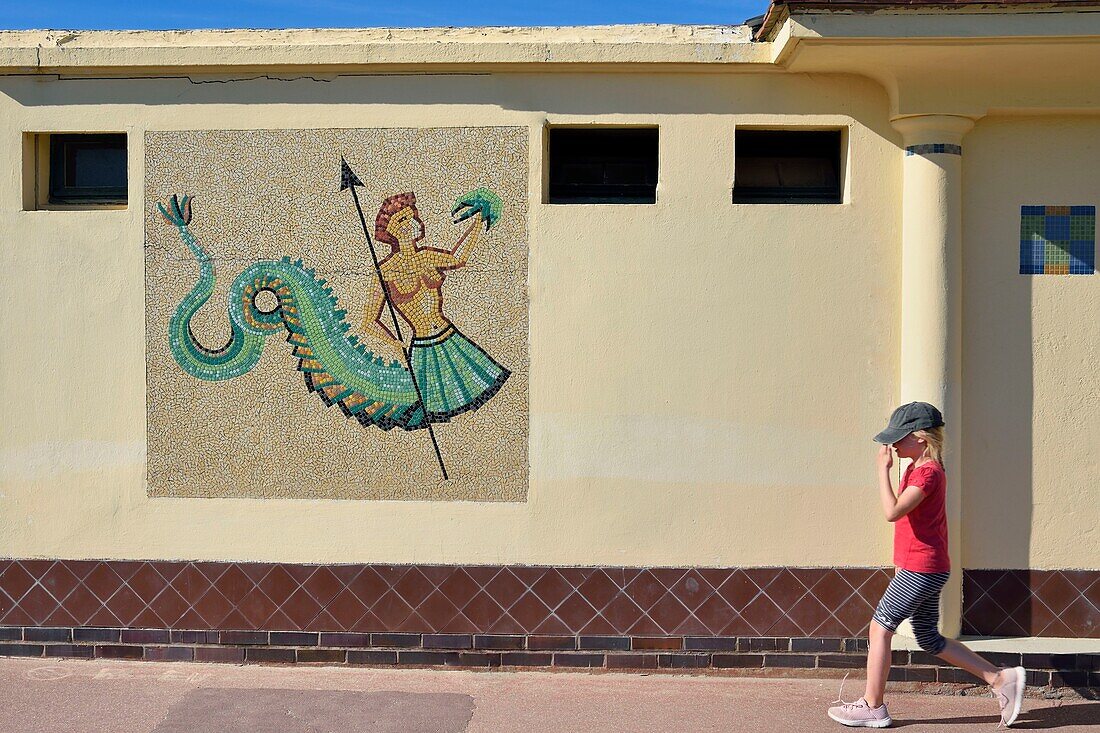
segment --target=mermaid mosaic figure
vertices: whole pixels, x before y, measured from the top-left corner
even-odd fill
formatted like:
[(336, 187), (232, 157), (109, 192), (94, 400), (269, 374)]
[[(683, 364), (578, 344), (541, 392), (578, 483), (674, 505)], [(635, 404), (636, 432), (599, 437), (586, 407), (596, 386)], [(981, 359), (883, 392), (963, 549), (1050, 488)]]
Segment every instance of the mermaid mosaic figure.
[[(418, 245), (426, 236), (412, 191), (386, 198), (375, 221), (375, 237), (391, 246), (391, 253), (379, 264), (385, 294), (375, 279), (362, 329), (403, 350), (404, 346), (380, 320), (386, 297), (414, 330), (408, 360), (416, 377), (405, 364), (373, 353), (352, 334), (331, 288), (300, 260), (261, 260), (247, 267), (232, 281), (228, 305), (231, 335), (225, 346), (213, 350), (202, 345), (191, 330), (191, 318), (210, 298), (216, 281), (213, 263), (190, 230), (192, 198), (172, 196), (167, 206), (157, 203), (161, 216), (173, 226), (200, 266), (199, 280), (177, 308), (169, 323), (169, 342), (175, 360), (188, 374), (206, 381), (227, 380), (244, 374), (257, 364), (267, 337), (285, 330), (308, 389), (364, 426), (417, 430), (478, 408), (498, 392), (511, 373), (460, 332), (444, 314), (442, 289), (447, 272), (465, 266), (484, 225), (487, 232), (499, 219), (503, 204), (491, 190), (480, 188), (460, 198), (451, 210), (456, 222), (472, 220), (451, 250)], [(256, 298), (267, 291), (278, 301), (269, 311), (261, 308)]]

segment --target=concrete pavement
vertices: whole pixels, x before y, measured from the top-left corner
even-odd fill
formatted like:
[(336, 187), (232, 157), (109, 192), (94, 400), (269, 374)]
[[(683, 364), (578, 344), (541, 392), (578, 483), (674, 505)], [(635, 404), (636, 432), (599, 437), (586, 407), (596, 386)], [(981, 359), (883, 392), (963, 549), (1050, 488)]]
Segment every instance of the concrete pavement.
[[(4, 733), (231, 733), (261, 731), (265, 733), (498, 733), (680, 731), (691, 733), (757, 731), (835, 732), (843, 729), (825, 717), (824, 710), (837, 695), (838, 679), (755, 679), (742, 677), (443, 670), (201, 664), (0, 658), (0, 730)], [(896, 725), (914, 733), (933, 731), (995, 731), (998, 721), (995, 703), (989, 697), (894, 694), (887, 699)], [(1100, 731), (1100, 702), (1028, 699), (1017, 725), (1020, 729), (1052, 728), (1069, 732)], [(848, 681), (844, 694), (849, 700), (862, 694), (861, 680)]]

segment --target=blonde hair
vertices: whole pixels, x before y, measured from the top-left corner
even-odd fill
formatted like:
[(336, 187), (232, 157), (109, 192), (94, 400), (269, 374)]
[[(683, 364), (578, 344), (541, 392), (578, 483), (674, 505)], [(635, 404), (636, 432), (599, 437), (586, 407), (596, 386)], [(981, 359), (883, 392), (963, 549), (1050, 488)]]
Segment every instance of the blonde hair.
[(913, 431), (913, 436), (925, 440), (925, 447), (924, 454), (930, 459), (938, 463), (942, 466), (943, 464), (942, 456), (945, 437), (943, 426)]

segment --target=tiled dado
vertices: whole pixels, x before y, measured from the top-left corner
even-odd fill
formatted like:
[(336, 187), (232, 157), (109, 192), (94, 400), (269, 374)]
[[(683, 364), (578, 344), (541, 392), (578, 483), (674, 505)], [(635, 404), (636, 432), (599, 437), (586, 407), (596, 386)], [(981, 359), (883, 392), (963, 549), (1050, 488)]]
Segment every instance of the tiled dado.
[(216, 562), (1, 560), (0, 565), (0, 626), (74, 627), (444, 634), (771, 637), (863, 637), (874, 607), (891, 577), (883, 568), (753, 568), (747, 569), (390, 565), (320, 565)]
[(963, 582), (963, 633), (977, 635), (1100, 638), (1100, 570), (966, 570)]
[[(319, 565), (215, 562), (0, 560), (0, 626), (125, 628), (441, 634), (540, 635), (644, 637), (861, 637), (891, 575), (881, 568), (757, 568), (741, 569), (392, 565)], [(967, 570), (964, 575), (964, 634), (1100, 638), (1100, 571)]]

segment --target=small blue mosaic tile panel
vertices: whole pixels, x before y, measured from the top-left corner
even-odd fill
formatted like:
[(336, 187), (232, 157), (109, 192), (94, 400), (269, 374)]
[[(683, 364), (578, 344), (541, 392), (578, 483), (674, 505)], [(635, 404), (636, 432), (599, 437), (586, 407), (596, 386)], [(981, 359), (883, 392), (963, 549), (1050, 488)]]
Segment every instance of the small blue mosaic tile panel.
[(1063, 206), (1025, 205), (1021, 208), (1020, 253), (1020, 274), (1093, 274), (1095, 270), (1095, 248), (1096, 206)]
[(908, 146), (906, 149), (906, 156), (918, 155), (939, 154), (961, 155), (962, 151), (961, 146), (956, 144), (938, 143), (923, 144)]

